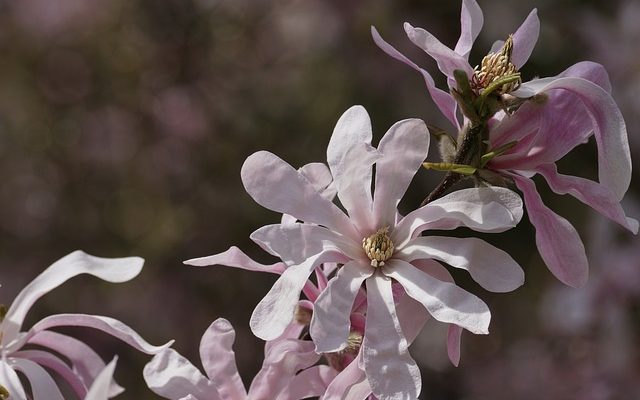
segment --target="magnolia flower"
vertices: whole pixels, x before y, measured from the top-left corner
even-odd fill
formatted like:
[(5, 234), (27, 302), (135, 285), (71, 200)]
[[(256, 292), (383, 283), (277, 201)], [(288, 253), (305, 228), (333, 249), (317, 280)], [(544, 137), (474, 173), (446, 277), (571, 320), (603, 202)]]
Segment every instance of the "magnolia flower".
[[(36, 300), (74, 276), (81, 274), (90, 274), (106, 281), (116, 283), (128, 281), (138, 275), (142, 268), (143, 260), (137, 257), (111, 259), (95, 257), (80, 251), (76, 251), (55, 262), (37, 277), (18, 294), (0, 324), (0, 383), (10, 395), (10, 399), (23, 400), (30, 398), (37, 400), (59, 400), (63, 398), (57, 383), (48, 371), (52, 371), (67, 384), (79, 398), (85, 398), (88, 390), (105, 367), (105, 363), (97, 353), (84, 343), (69, 336), (48, 329), (65, 326), (90, 327), (107, 333), (123, 341), (138, 350), (148, 354), (154, 354), (169, 346), (171, 342), (159, 347), (150, 345), (129, 327), (117, 320), (108, 317), (82, 314), (60, 314), (47, 317), (37, 323), (27, 331), (21, 331), (25, 316)], [(113, 382), (109, 388), (109, 396), (114, 396), (124, 390)], [(19, 371), (28, 381), (32, 392), (29, 396), (17, 373)]]
[[(606, 72), (602, 66), (591, 62), (578, 63), (557, 76), (522, 82), (518, 71), (529, 57), (538, 38), (539, 24), (535, 8), (507, 42), (497, 42), (491, 52), (475, 70), (468, 61), (469, 52), (483, 25), (483, 15), (475, 0), (462, 0), (461, 35), (453, 51), (428, 32), (405, 23), (405, 30), (410, 40), (436, 60), (440, 71), (446, 75), (453, 92), (455, 70), (464, 71), (471, 80), (470, 85), (479, 95), (490, 85), (507, 76), (512, 76), (514, 84), (497, 90), (504, 105), (513, 104), (507, 112), (499, 111), (489, 120), (488, 149), (484, 163), (478, 166), (478, 176), (486, 180), (497, 182), (505, 178), (513, 183), (522, 191), (529, 218), (536, 229), (536, 242), (541, 256), (553, 274), (562, 282), (571, 286), (581, 286), (587, 281), (588, 265), (583, 243), (575, 229), (568, 221), (545, 206), (537, 192), (532, 176), (540, 174), (555, 193), (571, 195), (635, 234), (638, 230), (638, 221), (626, 217), (620, 203), (629, 186), (631, 177), (631, 161), (626, 129), (622, 115), (610, 94), (611, 87)], [(595, 137), (598, 150), (598, 168), (599, 182), (558, 173), (555, 163), (574, 148), (588, 140), (591, 136)], [(458, 120), (457, 105), (454, 96), (436, 87), (429, 73), (415, 64), (383, 40), (376, 30), (372, 28), (373, 41), (386, 53), (419, 71), (425, 79), (429, 93), (438, 107), (457, 129), (466, 122)]]
[(227, 319), (219, 318), (213, 322), (205, 332), (200, 343), (200, 355), (206, 377), (185, 358), (173, 349), (167, 349), (156, 355), (145, 367), (143, 372), (145, 380), (152, 391), (162, 397), (173, 400), (260, 400), (264, 399), (283, 400), (291, 400), (323, 395), (329, 382), (334, 378), (337, 372), (327, 365), (315, 365), (321, 356), (314, 352), (313, 342), (296, 339), (303, 325), (293, 323), (287, 334), (271, 342), (267, 342), (263, 366), (256, 376), (247, 392), (237, 371), (234, 352), (232, 348), (235, 338), (235, 331)]
[[(262, 339), (273, 340), (282, 334), (291, 321), (300, 295), (310, 274), (322, 263), (338, 263), (342, 265), (315, 302), (309, 331), (319, 353), (339, 352), (348, 346), (352, 305), (362, 285), (366, 286), (367, 300), (365, 335), (361, 351), (365, 372), (375, 395), (380, 398), (417, 398), (421, 386), (419, 370), (408, 352), (408, 343), (398, 321), (392, 284), (422, 304), (435, 319), (467, 329), (475, 333), (487, 333), (490, 317), (489, 309), (480, 299), (449, 282), (439, 279), (430, 262), (423, 266), (420, 261), (434, 259), (468, 271), (475, 280), (488, 290), (502, 292), (513, 290), (523, 283), (523, 272), (509, 255), (481, 240), (418, 236), (427, 229), (453, 229), (462, 225), (481, 232), (500, 232), (515, 226), (522, 216), (521, 199), (514, 193), (504, 188), (490, 188), (461, 190), (417, 210), (397, 221), (397, 205), (427, 153), (429, 142), (426, 126), (419, 120), (400, 121), (391, 127), (376, 149), (371, 146), (371, 123), (364, 108), (356, 106), (345, 112), (338, 122), (327, 149), (328, 161), (340, 201), (347, 213), (321, 195), (302, 174), (272, 153), (261, 151), (250, 156), (242, 167), (242, 179), (247, 192), (260, 204), (272, 210), (290, 215), (302, 222), (270, 225), (257, 230), (250, 238), (286, 263), (286, 268), (270, 291), (255, 309), (250, 322), (253, 332)], [(371, 192), (372, 167), (376, 163), (375, 196)], [(201, 266), (210, 260), (205, 258), (197, 261)]]

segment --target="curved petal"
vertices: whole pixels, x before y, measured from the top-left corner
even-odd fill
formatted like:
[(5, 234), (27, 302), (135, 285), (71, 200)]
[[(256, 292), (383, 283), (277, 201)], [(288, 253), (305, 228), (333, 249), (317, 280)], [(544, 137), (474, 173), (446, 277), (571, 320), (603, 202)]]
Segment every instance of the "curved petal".
[(168, 348), (154, 356), (150, 362), (145, 365), (143, 372), (144, 379), (147, 385), (155, 394), (171, 400), (177, 400), (192, 394), (195, 398), (211, 400), (222, 400), (214, 385), (195, 367), (185, 358), (176, 351), (170, 348)]
[(184, 264), (194, 266), (206, 266), (219, 265), (233, 267), (251, 271), (266, 272), (281, 274), (287, 266), (284, 263), (280, 262), (269, 265), (258, 263), (252, 259), (236, 246), (232, 246), (225, 252), (209, 256), (190, 259), (183, 262)]
[(347, 216), (335, 204), (323, 197), (303, 175), (284, 161), (272, 153), (264, 151), (259, 151), (248, 157), (242, 166), (241, 175), (244, 186), (248, 194), (259, 204), (274, 211), (291, 215), (300, 220), (323, 225), (333, 230), (354, 238), (360, 237)]
[(34, 362), (24, 359), (14, 358), (12, 360), (13, 368), (23, 373), (27, 378), (31, 387), (32, 396), (34, 400), (64, 400), (64, 399), (56, 383), (46, 370)]
[(543, 204), (532, 180), (513, 174), (514, 183), (523, 193), (530, 222), (536, 229), (536, 242), (540, 255), (549, 269), (561, 282), (573, 287), (579, 287), (584, 285), (588, 278), (588, 263), (583, 243), (575, 229), (567, 220), (556, 214)]
[(457, 367), (460, 361), (460, 357), (461, 337), (463, 328), (457, 325), (453, 324), (449, 324), (448, 328), (447, 339), (447, 350), (448, 356), (453, 365)]
[(327, 148), (327, 160), (337, 188), (340, 201), (361, 233), (374, 229), (373, 222), (371, 217), (372, 209), (371, 183), (372, 179), (372, 167), (380, 155), (371, 145), (372, 133), (371, 122), (367, 111), (361, 106), (353, 106), (342, 114), (336, 125)]
[(373, 268), (359, 260), (347, 262), (338, 272), (337, 276), (330, 280), (328, 286), (320, 295), (315, 303), (310, 328), (310, 334), (316, 346), (316, 351), (320, 353), (337, 352), (342, 350), (346, 347), (350, 329), (350, 315), (355, 297), (362, 285), (363, 281), (373, 273)]
[(608, 218), (624, 227), (634, 234), (638, 234), (638, 221), (632, 218), (627, 217), (619, 202), (607, 188), (596, 182), (586, 179), (578, 177), (560, 174), (557, 171), (555, 164), (542, 165), (536, 169), (545, 179), (554, 192), (560, 194), (569, 194), (597, 211)]
[(533, 9), (522, 24), (513, 35), (513, 49), (511, 61), (517, 69), (520, 69), (528, 60), (538, 39), (540, 26), (539, 20), (537, 14), (537, 9)]
[(524, 271), (510, 255), (503, 251), (478, 238), (462, 238), (429, 236), (425, 237), (421, 236), (412, 240), (404, 247), (396, 251), (395, 256), (408, 262), (418, 259), (429, 258), (442, 261), (456, 268), (467, 270), (475, 281), (487, 290), (494, 292), (509, 292), (521, 286), (524, 282)]
[(116, 365), (118, 358), (116, 355), (111, 362), (99, 373), (95, 380), (93, 384), (90, 388), (84, 400), (106, 400), (113, 396), (110, 395), (113, 380), (113, 376)]
[(276, 400), (296, 400), (305, 399), (311, 397), (318, 397), (324, 395), (328, 386), (337, 375), (337, 371), (330, 367), (325, 365), (319, 365), (303, 370), (293, 378)]
[(116, 283), (125, 282), (132, 279), (140, 273), (144, 260), (138, 257), (118, 258), (99, 258), (80, 251), (75, 251), (55, 262), (44, 271), (22, 290), (14, 300), (7, 313), (0, 327), (3, 334), (1, 344), (7, 344), (14, 340), (20, 330), (25, 317), (32, 305), (42, 296), (76, 275), (89, 274), (109, 282)]
[(12, 357), (19, 359), (25, 359), (33, 362), (54, 372), (65, 381), (80, 399), (84, 398), (87, 393), (87, 388), (78, 375), (63, 361), (59, 357), (47, 352), (40, 350), (25, 350), (12, 353)]
[(13, 369), (13, 359), (8, 359), (3, 355), (2, 359), (0, 359), (0, 380), (5, 388), (9, 393), (11, 397), (14, 397), (18, 400), (28, 399), (27, 398), (24, 388), (17, 374)]
[(466, 59), (467, 59), (474, 43), (482, 28), (484, 19), (482, 11), (475, 0), (463, 0), (461, 12), (461, 33), (458, 41), (453, 51)]
[(490, 312), (486, 304), (478, 298), (452, 283), (440, 281), (421, 271), (412, 265), (399, 259), (393, 259), (388, 261), (383, 270), (385, 275), (398, 281), (404, 288), (407, 294), (423, 304), (435, 319), (442, 322), (456, 324), (476, 334), (487, 334), (490, 320)]
[(220, 318), (212, 323), (205, 332), (201, 339), (199, 351), (204, 369), (209, 378), (214, 384), (222, 398), (242, 400), (247, 398), (246, 390), (237, 370), (235, 354), (232, 348), (235, 338), (235, 332), (228, 320)]
[(364, 371), (359, 366), (359, 361), (362, 355), (362, 350), (357, 357), (348, 366), (337, 375), (329, 385), (322, 399), (325, 400), (342, 400), (346, 399), (355, 400), (364, 400), (371, 392), (370, 387), (367, 394), (360, 397), (355, 396), (351, 397), (352, 391), (356, 386), (363, 383), (368, 386), (368, 383)]
[(365, 336), (361, 347), (366, 375), (374, 395), (379, 398), (390, 399), (417, 399), (421, 389), (421, 382), (420, 371), (415, 362), (409, 354), (407, 341), (402, 332), (397, 318), (390, 279), (381, 274), (366, 280), (368, 306), (367, 311)]
[[(311, 184), (317, 191), (322, 193), (325, 198), (332, 200), (333, 196), (323, 193), (331, 184), (333, 180), (330, 169), (323, 163), (316, 162), (307, 164), (297, 170), (311, 183)], [(333, 191), (334, 195), (335, 191)]]
[(383, 39), (372, 25), (371, 32), (375, 44), (388, 55), (420, 72), (424, 79), (429, 93), (434, 102), (443, 114), (456, 128), (460, 128), (460, 123), (456, 116), (457, 104), (454, 98), (447, 92), (437, 88), (433, 79), (428, 72), (414, 63)]
[(414, 176), (421, 166), (427, 155), (429, 147), (429, 134), (425, 123), (418, 119), (410, 119), (395, 123), (382, 138), (378, 146), (378, 150), (382, 155), (376, 164), (376, 171), (374, 201), (373, 208), (374, 212), (375, 226), (394, 226), (397, 212), (397, 206), (406, 191)]

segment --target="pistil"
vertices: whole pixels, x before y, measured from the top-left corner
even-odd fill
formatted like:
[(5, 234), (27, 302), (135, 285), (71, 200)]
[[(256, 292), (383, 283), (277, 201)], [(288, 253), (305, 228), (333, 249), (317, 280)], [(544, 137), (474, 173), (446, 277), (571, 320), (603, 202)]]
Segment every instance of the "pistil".
[[(513, 49), (513, 38), (510, 34), (500, 51), (494, 53), (490, 53), (482, 59), (481, 65), (476, 67), (471, 82), (472, 89), (479, 94), (494, 85), (498, 85), (493, 91), (498, 94), (506, 94), (515, 90), (521, 84), (520, 74), (515, 65), (511, 62), (511, 58)], [(503, 84), (499, 83), (507, 82)]]

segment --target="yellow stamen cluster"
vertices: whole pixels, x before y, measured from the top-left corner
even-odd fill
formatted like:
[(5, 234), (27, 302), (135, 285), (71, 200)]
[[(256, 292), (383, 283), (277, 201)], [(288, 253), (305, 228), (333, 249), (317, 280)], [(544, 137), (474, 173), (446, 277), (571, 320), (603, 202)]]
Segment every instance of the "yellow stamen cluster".
[(363, 337), (360, 333), (353, 331), (349, 334), (347, 342), (347, 347), (342, 351), (344, 352), (353, 354), (357, 354), (358, 353), (361, 346), (362, 345)]
[(388, 235), (388, 226), (380, 229), (375, 233), (366, 238), (363, 239), (362, 244), (366, 254), (369, 258), (373, 267), (383, 266), (385, 261), (389, 259), (392, 255), (394, 250), (394, 246)]
[(1, 385), (0, 386), (0, 400), (4, 400), (9, 398), (10, 396), (10, 394), (6, 388)]
[(309, 325), (312, 317), (312, 311), (306, 308), (298, 306), (296, 306), (294, 317), (296, 322), (302, 325)]
[(511, 57), (513, 49), (513, 38), (510, 34), (500, 51), (494, 53), (490, 53), (482, 59), (481, 66), (476, 66), (471, 82), (472, 89), (480, 94), (485, 89), (493, 83), (503, 78), (510, 76), (517, 75), (518, 79), (503, 85), (494, 92), (498, 94), (506, 94), (512, 92), (520, 85), (521, 81), (518, 70), (511, 61)]

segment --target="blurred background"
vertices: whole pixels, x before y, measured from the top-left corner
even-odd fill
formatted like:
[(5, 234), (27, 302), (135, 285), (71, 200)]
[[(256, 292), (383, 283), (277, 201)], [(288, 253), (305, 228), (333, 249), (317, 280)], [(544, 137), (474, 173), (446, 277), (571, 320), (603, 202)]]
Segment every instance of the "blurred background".
[[(103, 257), (138, 255), (147, 259), (143, 273), (130, 283), (114, 285), (81, 276), (41, 299), (28, 315), (27, 326), (48, 314), (77, 311), (112, 316), (126, 322), (155, 345), (176, 338), (176, 348), (199, 366), (198, 342), (206, 327), (219, 316), (229, 319), (237, 330), (236, 351), (240, 371), (247, 385), (261, 365), (263, 344), (248, 329), (249, 316), (276, 277), (220, 267), (201, 268), (182, 266), (182, 260), (220, 252), (235, 244), (261, 262), (272, 260), (247, 238), (252, 231), (280, 217), (254, 203), (241, 186), (240, 168), (246, 156), (259, 149), (270, 150), (297, 167), (312, 161), (326, 161), (325, 147), (339, 115), (353, 104), (363, 104), (372, 116), (375, 143), (396, 120), (417, 117), (450, 130), (428, 97), (421, 76), (378, 50), (370, 38), (370, 25), (375, 25), (385, 39), (432, 72), (439, 86), (445, 85), (433, 62), (407, 40), (401, 25), (405, 21), (427, 29), (451, 47), (459, 37), (459, 1), (221, 0), (55, 0), (0, 1), (0, 284), (0, 303), (10, 304), (16, 293), (52, 262), (78, 248)], [(454, 274), (459, 284), (482, 297), (492, 308), (491, 335), (479, 337), (464, 333), (461, 367), (453, 368), (446, 359), (444, 326), (430, 323), (411, 349), (422, 368), (424, 399), (640, 399), (640, 241), (567, 196), (557, 196), (539, 184), (546, 203), (577, 226), (590, 254), (591, 277), (587, 287), (578, 290), (561, 287), (544, 266), (534, 245), (534, 231), (526, 219), (516, 230), (483, 238), (511, 253), (527, 272), (527, 283), (514, 293), (494, 295), (477, 286), (463, 274)], [(538, 8), (542, 26), (537, 47), (522, 72), (524, 78), (555, 75), (576, 62), (589, 59), (604, 64), (610, 74), (614, 95), (626, 118), (633, 157), (640, 157), (640, 52), (640, 3), (634, 0), (578, 1), (528, 0), (519, 1), (479, 0), (486, 22), (470, 58), (476, 65), (494, 42), (515, 30), (534, 6)], [(122, 399), (154, 398), (144, 385), (141, 372), (147, 359), (108, 336), (79, 329), (64, 330), (97, 347), (105, 359), (121, 354), (116, 378), (127, 390)], [(593, 178), (597, 175), (595, 146), (591, 143), (576, 150), (560, 164), (560, 171)], [(421, 170), (401, 206), (404, 210), (414, 209), (442, 175)], [(624, 206), (630, 216), (640, 217), (638, 176), (636, 172)]]

